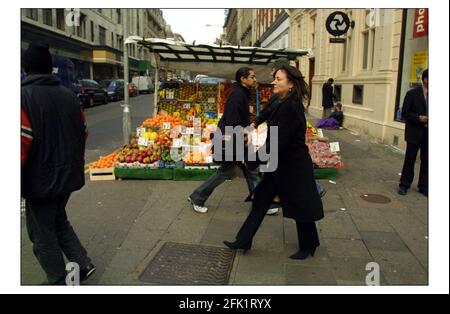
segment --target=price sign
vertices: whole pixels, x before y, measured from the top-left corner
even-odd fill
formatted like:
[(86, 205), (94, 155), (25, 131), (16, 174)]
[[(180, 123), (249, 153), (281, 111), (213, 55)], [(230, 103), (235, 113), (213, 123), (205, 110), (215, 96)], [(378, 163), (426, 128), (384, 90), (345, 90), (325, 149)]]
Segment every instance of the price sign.
[(210, 98), (212, 97), (208, 98), (208, 103), (215, 103), (216, 99), (214, 98)]
[(138, 144), (139, 146), (143, 146), (147, 147), (148, 145), (148, 139), (140, 137), (138, 139)]
[(176, 148), (180, 148), (182, 145), (182, 140), (180, 139), (175, 139), (174, 138), (172, 147)]
[(191, 108), (191, 104), (190, 103), (186, 103), (183, 105), (184, 109), (190, 110), (189, 109)]
[(206, 163), (209, 164), (213, 163), (213, 157), (211, 156), (207, 156), (206, 159)]
[(191, 135), (195, 134), (194, 133), (194, 128), (186, 128), (186, 134)]
[(193, 149), (192, 151), (195, 153), (201, 153), (200, 148), (200, 146), (192, 146), (192, 150)]
[(223, 117), (223, 113), (219, 113), (218, 116), (219, 120), (220, 119)]
[(201, 136), (202, 134), (202, 128), (200, 127), (194, 127), (194, 129), (193, 134), (196, 135)]
[(322, 129), (318, 129), (317, 132), (318, 132), (318, 136), (319, 138), (323, 138), (324, 137), (323, 130)]
[(339, 152), (340, 150), (339, 142), (331, 142), (330, 144), (330, 148), (331, 152)]
[(174, 99), (175, 98), (174, 96), (174, 92), (172, 91), (167, 91), (166, 94), (166, 98), (170, 99)]
[(171, 128), (171, 123), (169, 122), (164, 122), (163, 125), (163, 129), (166, 130), (170, 130)]
[(201, 127), (202, 119), (200, 118), (194, 118), (193, 124), (195, 128), (196, 125), (197, 127)]
[(136, 133), (138, 137), (139, 137), (145, 133), (146, 133), (146, 128), (137, 128), (137, 132)]

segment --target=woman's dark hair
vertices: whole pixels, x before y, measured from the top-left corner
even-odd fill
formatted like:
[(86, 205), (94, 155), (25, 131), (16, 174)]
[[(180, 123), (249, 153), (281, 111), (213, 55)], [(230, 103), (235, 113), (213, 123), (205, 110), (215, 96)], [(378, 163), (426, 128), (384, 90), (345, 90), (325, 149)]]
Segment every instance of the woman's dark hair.
[(303, 103), (304, 101), (308, 100), (309, 96), (309, 89), (307, 84), (305, 81), (303, 76), (300, 71), (296, 68), (292, 66), (288, 65), (283, 65), (277, 68), (274, 74), (274, 78), (278, 71), (282, 71), (287, 74), (287, 79), (294, 84), (294, 86), (287, 96), (287, 99), (291, 99), (297, 102)]
[(235, 75), (235, 79), (237, 83), (241, 83), (241, 77), (246, 78), (250, 75), (250, 71), (255, 71), (251, 68), (247, 67), (243, 67), (239, 69), (238, 69)]

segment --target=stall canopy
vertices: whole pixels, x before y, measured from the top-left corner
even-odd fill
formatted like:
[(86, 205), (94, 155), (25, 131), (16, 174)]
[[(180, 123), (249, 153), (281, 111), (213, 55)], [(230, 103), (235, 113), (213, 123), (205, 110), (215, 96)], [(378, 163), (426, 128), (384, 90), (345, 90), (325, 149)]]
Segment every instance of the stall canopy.
[(233, 80), (237, 69), (244, 66), (249, 66), (254, 69), (259, 82), (266, 83), (271, 81), (270, 72), (271, 72), (270, 63), (279, 58), (286, 58), (290, 60), (294, 60), (298, 57), (308, 55), (311, 49), (271, 49), (255, 47), (246, 47), (222, 45), (188, 44), (171, 40), (151, 38), (146, 39), (138, 36), (132, 36), (126, 39), (126, 44), (135, 44), (147, 47), (154, 54), (155, 58), (152, 62), (154, 66), (156, 60), (159, 60), (160, 65), (173, 70), (186, 70), (210, 76), (223, 78)]

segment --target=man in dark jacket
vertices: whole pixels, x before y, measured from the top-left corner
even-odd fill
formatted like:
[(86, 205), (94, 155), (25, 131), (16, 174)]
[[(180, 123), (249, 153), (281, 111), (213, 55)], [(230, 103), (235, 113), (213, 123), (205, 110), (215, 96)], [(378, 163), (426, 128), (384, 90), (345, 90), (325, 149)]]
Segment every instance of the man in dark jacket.
[(333, 86), (334, 80), (331, 78), (323, 85), (322, 90), (322, 101), (323, 113), (322, 118), (327, 118), (331, 115), (332, 111), (332, 109), (334, 106), (334, 102), (333, 102), (336, 98), (336, 97), (333, 91)]
[(422, 75), (422, 86), (417, 87), (407, 92), (403, 103), (402, 116), (406, 122), (405, 131), (405, 139), (407, 143), (407, 147), (398, 193), (405, 196), (414, 179), (414, 167), (419, 149), (421, 153), (421, 161), (418, 185), (419, 192), (428, 197), (428, 70), (425, 70)]
[(21, 83), (21, 156), (22, 172), (21, 193), (26, 202), (26, 218), (28, 231), (35, 255), (47, 275), (48, 283), (54, 285), (62, 285), (66, 283), (66, 268), (63, 253), (70, 262), (77, 263), (80, 268), (79, 278), (74, 278), (76, 283), (86, 279), (96, 270), (68, 220), (65, 208), (72, 192), (80, 189), (84, 184), (84, 155), (87, 130), (84, 115), (77, 98), (70, 90), (62, 86), (59, 79), (52, 75), (52, 60), (48, 45), (44, 43), (31, 43), (23, 58), (23, 65), (27, 76)]
[[(219, 123), (219, 127), (224, 135), (225, 133), (225, 127), (235, 127), (239, 126), (246, 129), (250, 124), (250, 117), (249, 104), (251, 97), (250, 89), (256, 84), (256, 79), (254, 71), (250, 68), (245, 67), (239, 69), (236, 73), (236, 82), (233, 90), (227, 99), (224, 113)], [(192, 204), (195, 211), (201, 213), (205, 213), (209, 210), (205, 206), (206, 201), (216, 188), (227, 180), (232, 179), (237, 166), (242, 170), (247, 182), (250, 192), (254, 187), (254, 182), (259, 182), (258, 173), (249, 171), (241, 162), (224, 161), (218, 170), (217, 173), (205, 182), (192, 193), (188, 200)]]

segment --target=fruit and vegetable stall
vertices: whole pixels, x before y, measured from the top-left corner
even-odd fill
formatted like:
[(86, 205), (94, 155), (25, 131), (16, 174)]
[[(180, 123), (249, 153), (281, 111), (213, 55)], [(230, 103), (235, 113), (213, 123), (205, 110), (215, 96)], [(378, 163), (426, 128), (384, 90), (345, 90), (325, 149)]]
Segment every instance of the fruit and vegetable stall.
[[(220, 118), (224, 111), (227, 98), (232, 89), (232, 84), (223, 83), (213, 84), (182, 83), (173, 85), (169, 84), (159, 91), (156, 85), (154, 102), (156, 103), (154, 115), (141, 123), (128, 144), (107, 156), (102, 157), (90, 166), (90, 180), (97, 180), (117, 178), (126, 179), (185, 180), (204, 180), (214, 174), (219, 165), (213, 163), (210, 133), (215, 131)], [(131, 36), (125, 42), (145, 46), (151, 50), (153, 58), (152, 64), (156, 69), (155, 80), (157, 80), (158, 70), (161, 64), (165, 64), (166, 68), (187, 70), (232, 80), (238, 67), (247, 65), (254, 69), (260, 82), (258, 88), (252, 92), (251, 108), (252, 120), (262, 110), (272, 94), (271, 86), (267, 84), (271, 80), (269, 62), (281, 57), (292, 59), (309, 54), (307, 50), (291, 49), (270, 49), (255, 47), (243, 47), (211, 45), (193, 45), (161, 39), (147, 39)], [(325, 176), (323, 170), (338, 169), (342, 166), (336, 147), (318, 135), (318, 131), (310, 125), (307, 133), (308, 143), (316, 168), (316, 177)], [(334, 171), (331, 175), (336, 176)]]

